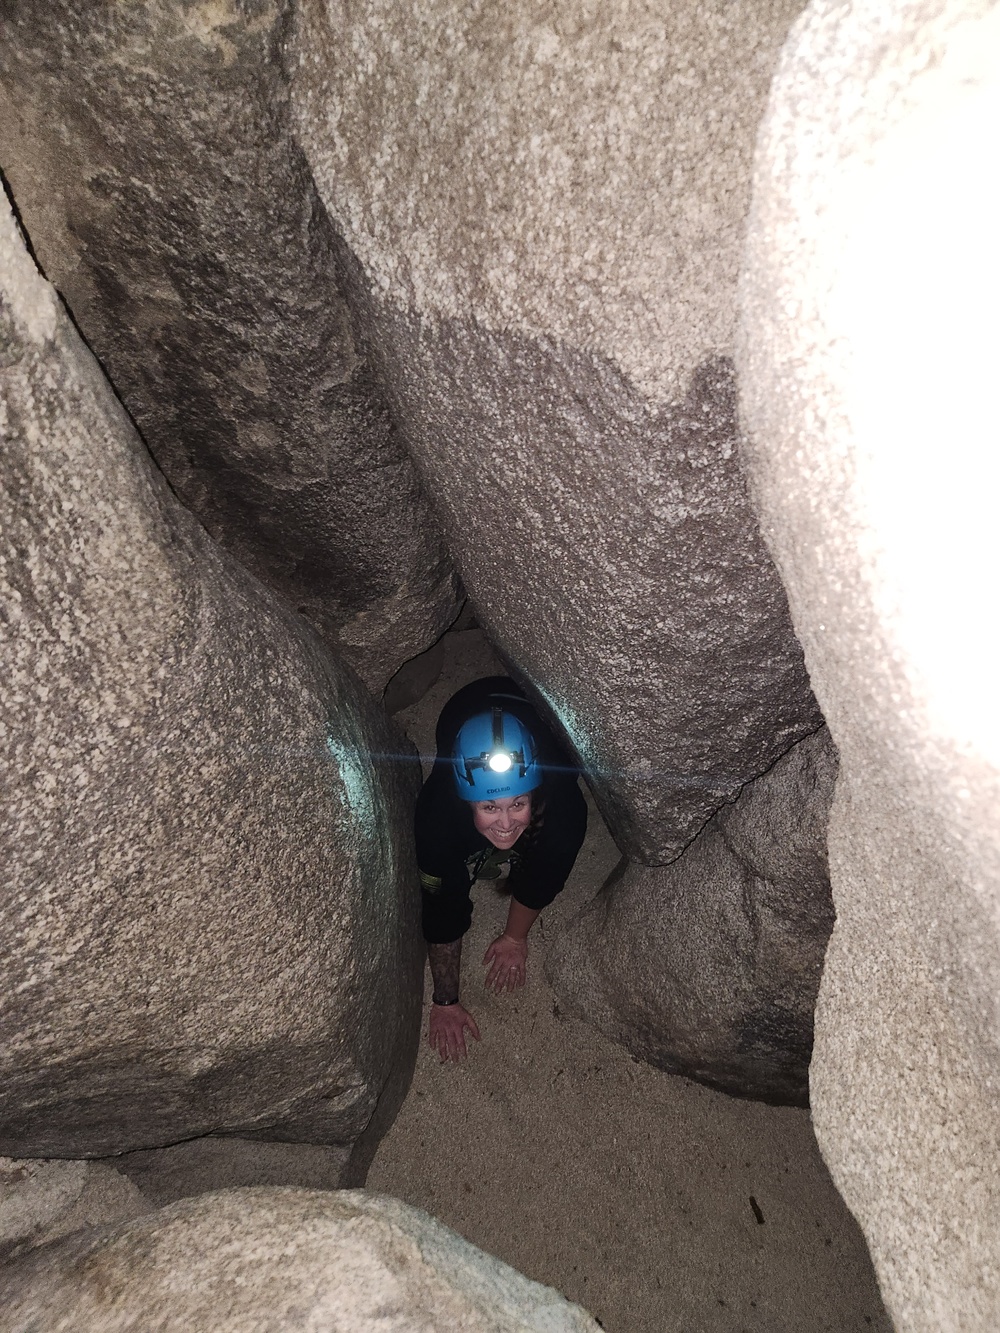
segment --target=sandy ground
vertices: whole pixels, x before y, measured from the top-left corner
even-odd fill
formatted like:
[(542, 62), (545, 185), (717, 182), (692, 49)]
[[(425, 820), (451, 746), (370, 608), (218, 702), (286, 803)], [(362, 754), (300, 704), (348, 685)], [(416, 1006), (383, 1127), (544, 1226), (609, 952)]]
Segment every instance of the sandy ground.
[[(514, 996), (492, 997), (482, 986), (481, 954), (505, 921), (506, 904), (487, 883), (475, 887), (476, 916), (464, 948), (463, 999), (478, 1019), (483, 1038), (461, 1066), (443, 1065), (423, 1042), (412, 1088), (369, 1173), (367, 1186), (420, 1206), (478, 1245), (590, 1309), (611, 1333), (805, 1333), (890, 1330), (862, 1235), (836, 1192), (820, 1156), (806, 1111), (735, 1100), (640, 1063), (582, 1022), (563, 1016), (542, 972), (545, 950), (565, 921), (593, 896), (619, 854), (592, 804), (589, 835), (567, 888), (539, 920), (532, 934), (528, 985)], [(501, 669), (478, 630), (449, 635), (446, 665), (438, 684), (419, 704), (397, 716), (424, 754), (433, 753), (433, 724), (446, 697), (468, 681)]]

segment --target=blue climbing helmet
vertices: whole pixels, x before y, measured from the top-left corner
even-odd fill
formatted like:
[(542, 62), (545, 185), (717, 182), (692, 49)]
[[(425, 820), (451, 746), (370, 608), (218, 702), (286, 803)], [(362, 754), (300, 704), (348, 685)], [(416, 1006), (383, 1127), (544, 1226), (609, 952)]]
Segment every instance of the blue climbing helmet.
[(534, 741), (529, 731), (519, 719), (498, 705), (478, 714), (464, 723), (457, 734), (452, 756), (457, 791), (462, 800), (477, 802), (519, 796), (536, 789), (542, 782), (543, 776)]

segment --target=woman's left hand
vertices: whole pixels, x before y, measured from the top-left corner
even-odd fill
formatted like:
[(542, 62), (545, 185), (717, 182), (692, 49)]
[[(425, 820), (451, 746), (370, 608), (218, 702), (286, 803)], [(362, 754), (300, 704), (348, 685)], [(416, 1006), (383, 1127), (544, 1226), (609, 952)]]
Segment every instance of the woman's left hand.
[(497, 937), (487, 949), (482, 964), (488, 968), (485, 985), (499, 995), (505, 990), (509, 992), (525, 983), (527, 952), (527, 941), (516, 939), (504, 933)]

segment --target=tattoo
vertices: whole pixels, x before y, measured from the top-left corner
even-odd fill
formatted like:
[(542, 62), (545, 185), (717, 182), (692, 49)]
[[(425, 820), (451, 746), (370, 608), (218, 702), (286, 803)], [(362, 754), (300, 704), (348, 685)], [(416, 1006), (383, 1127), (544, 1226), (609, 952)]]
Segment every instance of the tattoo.
[(446, 944), (428, 944), (428, 955), (433, 981), (433, 1000), (439, 1003), (447, 1003), (458, 999), (461, 962), (462, 938)]

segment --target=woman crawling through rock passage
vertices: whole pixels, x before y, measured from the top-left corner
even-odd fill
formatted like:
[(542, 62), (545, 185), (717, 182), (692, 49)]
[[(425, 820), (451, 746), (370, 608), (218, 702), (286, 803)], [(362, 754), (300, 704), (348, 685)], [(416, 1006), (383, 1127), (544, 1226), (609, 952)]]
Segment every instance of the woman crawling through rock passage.
[(434, 987), (429, 1026), (429, 1043), (443, 1059), (459, 1060), (467, 1054), (466, 1031), (479, 1041), (478, 1024), (459, 998), (462, 941), (472, 919), (471, 885), (477, 879), (505, 880), (504, 889), (511, 894), (506, 927), (485, 952), (486, 985), (498, 994), (524, 985), (530, 931), (541, 910), (550, 904), (565, 884), (586, 834), (587, 812), (575, 769), (514, 681), (507, 677), (488, 677), (462, 688), (444, 707), (437, 723), (437, 754), (432, 772), (421, 790), (416, 810), (416, 844), (422, 891), (422, 917)]

